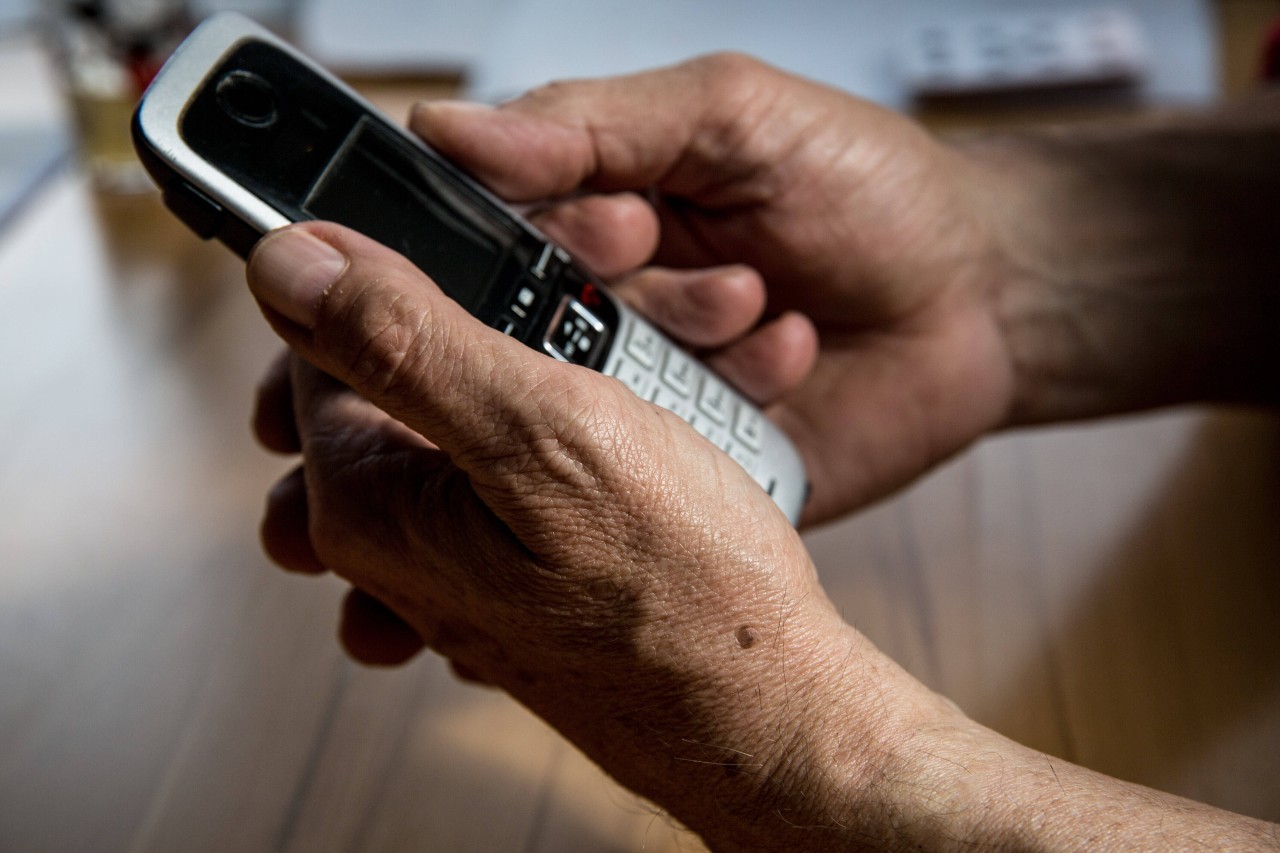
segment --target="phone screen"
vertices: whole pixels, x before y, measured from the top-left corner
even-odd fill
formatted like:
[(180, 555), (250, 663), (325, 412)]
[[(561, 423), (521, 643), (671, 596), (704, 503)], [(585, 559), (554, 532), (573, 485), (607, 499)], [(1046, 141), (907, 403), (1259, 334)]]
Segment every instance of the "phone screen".
[(345, 224), (402, 254), (434, 279), (443, 291), (475, 315), (491, 300), (503, 300), (529, 261), (517, 249), (524, 232), (465, 186), (465, 182), (303, 65), (265, 45), (251, 41), (237, 49), (211, 76), (181, 120), (182, 135), (190, 147), (228, 176), (291, 219), (323, 219)]
[[(422, 269), (429, 272), (448, 294), (472, 312), (484, 301), (487, 288), (474, 287), (475, 282), (492, 282), (506, 248), (504, 235), (493, 227), (492, 220), (481, 215), (467, 215), (475, 209), (447, 182), (427, 168), (413, 151), (368, 119), (360, 119), (302, 204), (304, 212), (316, 218), (341, 222), (400, 252)], [(474, 286), (459, 288), (453, 283), (467, 283)]]

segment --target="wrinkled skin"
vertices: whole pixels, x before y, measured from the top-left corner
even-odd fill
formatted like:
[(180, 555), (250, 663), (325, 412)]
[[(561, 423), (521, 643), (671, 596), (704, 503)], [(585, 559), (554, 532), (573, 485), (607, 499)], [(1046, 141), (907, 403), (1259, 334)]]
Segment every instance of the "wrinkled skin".
[[(271, 493), (262, 532), (267, 551), (287, 569), (334, 572), (354, 585), (343, 611), (342, 641), (360, 660), (402, 662), (427, 644), (467, 677), (499, 686), (540, 715), (622, 782), (661, 804), (719, 849), (1027, 847), (1069, 843), (1081, 825), (1124, 817), (1120, 848), (1167, 842), (1193, 831), (1257, 842), (1267, 827), (1093, 774), (1020, 747), (976, 725), (895, 666), (833, 611), (798, 535), (745, 473), (676, 417), (635, 397), (613, 379), (547, 358), (474, 321), (404, 258), (334, 224), (308, 223), (268, 235), (250, 257), (249, 284), (291, 352), (264, 379), (254, 424), (268, 448), (302, 455), (302, 465)], [(760, 403), (799, 446), (815, 488), (804, 521), (830, 519), (902, 485), (986, 432), (1017, 421), (1077, 416), (1125, 406), (1086, 387), (1139, 338), (1115, 317), (1152, 315), (1130, 289), (1115, 300), (1062, 298), (1077, 279), (1096, 284), (1062, 239), (1072, 222), (1102, 221), (1071, 208), (1061, 221), (1029, 200), (1052, 184), (1040, 159), (943, 146), (902, 117), (733, 55), (626, 78), (549, 86), (496, 110), (453, 105), (420, 107), (410, 126), (510, 201), (531, 205), (537, 223), (618, 287), (617, 291)], [(1085, 235), (1098, 269), (1132, 270), (1125, 238), (1170, 243), (1129, 224), (1109, 243)], [(1103, 336), (1077, 334), (1098, 327), (1062, 308), (1115, 304)], [(1027, 387), (1026, 376), (1068, 377), (1065, 393)], [(1107, 355), (1073, 374), (1078, 340)], [(1194, 321), (1167, 325), (1193, 342)]]

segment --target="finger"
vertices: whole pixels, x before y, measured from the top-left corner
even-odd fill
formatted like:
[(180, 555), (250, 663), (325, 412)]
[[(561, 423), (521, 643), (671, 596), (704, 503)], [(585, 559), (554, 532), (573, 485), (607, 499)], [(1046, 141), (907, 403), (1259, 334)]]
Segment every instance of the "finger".
[(735, 203), (737, 189), (752, 191), (750, 176), (772, 151), (743, 151), (744, 128), (770, 127), (763, 138), (778, 150), (788, 146), (788, 138), (804, 130), (795, 126), (800, 116), (787, 123), (766, 121), (767, 111), (780, 108), (779, 99), (767, 97), (766, 79), (786, 76), (760, 63), (741, 56), (719, 55), (649, 72), (601, 80), (560, 83), (540, 88), (497, 109), (453, 102), (434, 102), (417, 105), (410, 117), (410, 128), (445, 154), (461, 163), (503, 196), (518, 201), (538, 200), (568, 193), (583, 186), (599, 189), (640, 189), (655, 185), (683, 196), (729, 187), (727, 176), (742, 179), (723, 203)]
[(424, 641), (412, 627), (377, 599), (356, 587), (348, 592), (343, 601), (339, 632), (340, 643), (350, 656), (363, 664), (374, 666), (398, 666), (410, 660), (424, 648)]
[(469, 684), (485, 686), (493, 686), (493, 681), (482, 676), (475, 670), (464, 664), (451, 660), (450, 667), (456, 678)]
[(470, 483), (438, 450), (375, 407), (352, 389), (299, 358), (294, 363), (292, 378), (304, 451), (311, 541), (325, 564), (358, 589), (345, 602), (340, 637), (353, 657), (376, 665), (401, 663), (427, 644), (481, 679), (494, 648), (486, 619), (472, 624), (474, 615), (501, 612), (501, 602), (527, 600), (527, 592), (512, 577), (536, 582), (537, 572), (529, 572), (528, 553), (478, 498)]
[(759, 275), (748, 267), (735, 265), (701, 270), (679, 270), (648, 268), (611, 284), (612, 291), (678, 342), (693, 348), (721, 348), (744, 336), (759, 322), (766, 305), (765, 285)]
[[(394, 419), (348, 386), (300, 358), (295, 357), (289, 360), (290, 369), (289, 384), (293, 395), (292, 406), (296, 414), (295, 425), (304, 454), (316, 431), (338, 429), (344, 438), (358, 430), (364, 433), (362, 446), (367, 445), (370, 453), (420, 449), (429, 450), (437, 449), (420, 434)], [(317, 410), (330, 409), (324, 417), (317, 417)]]
[[(533, 445), (557, 453), (547, 438), (565, 441), (595, 423), (591, 417), (613, 386), (546, 357), (495, 330), (483, 326), (404, 258), (355, 232), (329, 223), (307, 223), (273, 232), (260, 242), (248, 260), (249, 282), (279, 334), (309, 362), (353, 388), (360, 396), (442, 448), (456, 464), (477, 477), (509, 486), (509, 476), (539, 476), (543, 469), (530, 465), (526, 451)], [(494, 461), (522, 454), (523, 470), (516, 473)], [(556, 374), (573, 370), (571, 381)]]
[(303, 469), (299, 467), (278, 482), (268, 495), (266, 508), (260, 528), (260, 535), (264, 550), (272, 561), (289, 571), (319, 575), (327, 570), (315, 551), (309, 533), (309, 510)]
[[(393, 607), (403, 603), (397, 596), (407, 589), (423, 590), (437, 583), (460, 583), (454, 573), (469, 565), (504, 566), (516, 551), (510, 534), (479, 500), (466, 477), (442, 453), (419, 434), (391, 418), (357, 392), (301, 359), (295, 360), (292, 376), (304, 457), (310, 543), (325, 566)], [(436, 626), (428, 620), (430, 608), (413, 607), (397, 610), (425, 637), (434, 637)], [(462, 583), (487, 590), (488, 576), (476, 579), (468, 575)]]
[(788, 312), (761, 327), (746, 337), (705, 358), (706, 363), (757, 404), (768, 405), (799, 386), (812, 371), (818, 356), (818, 334), (811, 320), (798, 312)]
[(634, 193), (621, 193), (609, 195), (590, 195), (561, 202), (541, 210), (531, 216), (532, 222), (554, 240), (566, 248), (592, 271), (605, 278), (612, 278), (632, 270), (648, 262), (657, 248), (659, 238), (657, 217), (647, 201)]
[(252, 425), (255, 434), (262, 445), (272, 451), (287, 454), (297, 453), (301, 447), (294, 415), (289, 369), (290, 354), (286, 349), (272, 362), (257, 389)]

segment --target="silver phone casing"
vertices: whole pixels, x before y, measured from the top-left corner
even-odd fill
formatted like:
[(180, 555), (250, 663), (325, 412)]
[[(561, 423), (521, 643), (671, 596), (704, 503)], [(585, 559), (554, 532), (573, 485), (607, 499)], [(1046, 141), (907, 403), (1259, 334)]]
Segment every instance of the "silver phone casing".
[[(793, 524), (798, 520), (807, 497), (808, 486), (801, 457), (789, 439), (754, 406), (625, 305), (610, 297), (619, 311), (619, 325), (600, 371), (618, 378), (633, 391), (682, 417), (738, 462), (761, 485)], [(291, 220), (208, 162), (185, 142), (179, 129), (189, 101), (227, 54), (249, 39), (264, 42), (292, 56), (373, 114), (379, 112), (356, 92), (286, 42), (237, 13), (220, 13), (206, 20), (178, 48), (154, 80), (138, 108), (138, 125), (153, 154), (183, 180), (193, 192), (204, 196), (261, 234), (291, 224)], [(732, 395), (734, 413), (720, 423), (699, 403), (710, 382)], [(659, 339), (660, 357), (647, 364), (626, 346), (638, 334)], [(683, 358), (693, 361), (694, 376), (686, 394), (671, 380), (670, 361)], [(540, 240), (551, 242), (502, 201), (477, 184), (477, 190)], [(402, 136), (427, 157), (458, 173), (454, 167), (413, 136), (401, 130)]]

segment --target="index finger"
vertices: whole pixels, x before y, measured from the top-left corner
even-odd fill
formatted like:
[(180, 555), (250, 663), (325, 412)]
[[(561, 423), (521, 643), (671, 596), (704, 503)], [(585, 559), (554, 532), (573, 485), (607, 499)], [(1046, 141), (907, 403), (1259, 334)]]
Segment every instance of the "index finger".
[(445, 154), (463, 164), (499, 194), (513, 201), (531, 201), (560, 196), (582, 188), (609, 191), (659, 186), (668, 193), (691, 196), (725, 183), (725, 176), (751, 170), (757, 158), (743, 148), (750, 134), (743, 131), (761, 124), (754, 117), (773, 108), (765, 81), (783, 74), (743, 55), (720, 54), (662, 69), (606, 79), (551, 83), (500, 107), (444, 102), (420, 104), (412, 111), (409, 128)]

